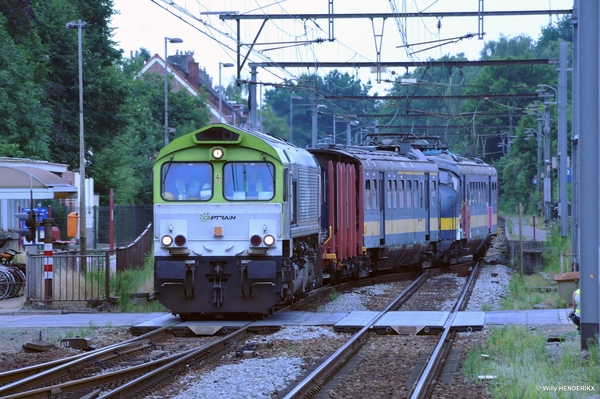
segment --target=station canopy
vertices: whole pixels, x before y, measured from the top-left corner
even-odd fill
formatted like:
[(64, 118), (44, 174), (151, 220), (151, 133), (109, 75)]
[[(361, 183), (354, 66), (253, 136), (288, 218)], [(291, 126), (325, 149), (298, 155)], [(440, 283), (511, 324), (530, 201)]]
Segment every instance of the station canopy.
[(4, 166), (0, 166), (0, 199), (29, 199), (33, 193), (33, 199), (77, 198), (78, 188), (70, 184), (57, 175), (49, 171), (43, 169), (30, 166), (18, 166), (14, 167)]

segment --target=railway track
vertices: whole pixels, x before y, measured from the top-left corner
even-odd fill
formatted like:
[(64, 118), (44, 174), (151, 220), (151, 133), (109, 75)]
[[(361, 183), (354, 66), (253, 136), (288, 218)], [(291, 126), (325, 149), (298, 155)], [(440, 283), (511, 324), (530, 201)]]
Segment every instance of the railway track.
[(0, 397), (9, 399), (32, 398), (97, 397), (101, 392), (103, 397), (113, 397), (120, 394), (129, 397), (136, 392), (184, 372), (194, 364), (200, 364), (208, 359), (218, 356), (225, 350), (229, 350), (230, 346), (249, 336), (245, 328), (219, 339), (203, 337), (195, 342), (186, 337), (185, 344), (172, 333), (170, 325), (129, 340), (87, 353), (52, 362), (0, 374)]
[[(92, 352), (45, 364), (0, 374), (0, 396), (10, 398), (41, 398), (84, 397), (144, 397), (160, 388), (173, 382), (175, 378), (195, 368), (204, 366), (228, 352), (234, 351), (237, 344), (250, 336), (250, 331), (245, 327), (221, 338), (213, 337), (211, 343), (196, 343), (192, 349), (176, 351), (157, 359), (145, 353), (160, 344), (173, 339), (172, 325), (158, 330), (152, 331), (134, 339)], [(399, 309), (435, 271), (426, 271), (399, 295), (364, 328), (357, 333), (332, 356), (330, 360), (325, 362), (306, 379), (312, 382), (320, 381), (321, 388), (339, 370), (358, 353), (374, 334), (369, 327), (386, 312)], [(408, 279), (414, 275), (405, 273), (380, 276), (358, 282), (349, 283), (332, 287), (325, 287), (314, 294), (290, 305), (282, 310), (294, 310), (312, 302), (320, 295), (327, 295), (333, 289), (348, 289), (368, 285)], [(312, 397), (319, 384), (304, 387), (300, 383), (287, 397)], [(112, 369), (99, 374), (98, 364), (113, 364), (119, 366), (119, 370)], [(430, 376), (429, 372), (423, 371), (423, 376)]]
[[(368, 324), (355, 334), (349, 340), (294, 387), (282, 397), (286, 399), (307, 398), (326, 398), (328, 394), (321, 394), (322, 391), (330, 391), (335, 388), (328, 387), (328, 383), (334, 380), (339, 373), (353, 361), (366, 346), (368, 342), (374, 341), (376, 335), (373, 330), (375, 323), (391, 310), (396, 310), (412, 296), (430, 275), (424, 274), (401, 293), (384, 309), (370, 320)], [(406, 397), (417, 398), (431, 397), (432, 392), (436, 386), (436, 378), (441, 372), (441, 365), (445, 364), (448, 358), (455, 333), (451, 328), (453, 322), (459, 310), (464, 310), (480, 269), (478, 264), (473, 270), (444, 326), (443, 331), (430, 355), (424, 362), (418, 362), (412, 374), (418, 376), (408, 390)], [(402, 391), (402, 397), (405, 397), (406, 391)], [(356, 363), (350, 367), (357, 367)]]

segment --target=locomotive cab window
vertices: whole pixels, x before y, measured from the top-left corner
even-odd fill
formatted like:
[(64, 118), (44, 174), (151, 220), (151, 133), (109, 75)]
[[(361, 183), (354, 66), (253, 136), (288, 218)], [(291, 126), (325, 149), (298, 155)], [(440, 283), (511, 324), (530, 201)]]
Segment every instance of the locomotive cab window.
[(231, 162), (224, 165), (223, 176), (224, 196), (226, 200), (236, 201), (253, 200), (267, 201), (273, 199), (274, 195), (275, 175), (275, 169), (273, 164), (268, 162)]
[(212, 178), (213, 174), (212, 167), (209, 163), (195, 162), (185, 163), (177, 162), (168, 162), (162, 165), (161, 172), (161, 198), (168, 201), (206, 201), (211, 199), (213, 195), (213, 191)]

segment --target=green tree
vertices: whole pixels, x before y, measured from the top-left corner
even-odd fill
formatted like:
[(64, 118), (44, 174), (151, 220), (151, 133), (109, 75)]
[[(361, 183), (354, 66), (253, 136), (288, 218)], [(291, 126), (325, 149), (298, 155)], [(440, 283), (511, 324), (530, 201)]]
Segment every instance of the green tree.
[[(388, 95), (397, 97), (401, 99), (385, 101), (381, 108), (381, 125), (397, 131), (412, 132), (416, 135), (434, 135), (443, 136), (450, 145), (454, 146), (458, 144), (456, 128), (450, 126), (460, 124), (462, 100), (448, 97), (464, 94), (465, 89), (477, 70), (475, 67), (455, 68), (438, 67), (434, 68), (419, 67), (398, 77)], [(466, 57), (461, 53), (456, 56), (445, 56), (436, 61), (465, 61)], [(432, 97), (425, 99), (418, 99), (417, 96)], [(423, 128), (415, 131), (415, 126)]]
[[(91, 167), (91, 171), (98, 182), (101, 202), (106, 203), (110, 188), (118, 188), (115, 192), (115, 204), (152, 204), (152, 164), (158, 152), (164, 145), (164, 76), (152, 72), (134, 80), (137, 75), (132, 73), (132, 65), (140, 65), (138, 74), (141, 69), (140, 60), (146, 56), (142, 50), (135, 58), (124, 60), (123, 73), (127, 83), (127, 97), (119, 111), (120, 115), (124, 122), (123, 128), (112, 144), (100, 150), (96, 156), (96, 161)], [(196, 97), (183, 90), (169, 93), (169, 125), (176, 127), (176, 137), (199, 128), (209, 122), (209, 113), (206, 103), (206, 94), (202, 91)]]
[[(313, 75), (302, 75), (297, 82), (286, 81), (284, 85), (267, 91), (265, 95), (265, 102), (275, 115), (288, 121), (288, 128), (278, 133), (283, 137), (289, 137), (289, 128), (290, 100), (291, 96), (302, 98), (292, 100), (293, 124), (293, 143), (300, 146), (308, 146), (312, 140), (312, 104), (316, 95), (318, 105), (323, 105), (327, 107), (318, 109), (318, 141), (322, 141), (332, 137), (334, 118), (338, 121), (355, 119), (359, 114), (370, 114), (374, 112), (375, 106), (374, 102), (361, 99), (353, 99), (354, 96), (367, 96), (371, 87), (370, 83), (364, 84), (354, 76), (334, 70), (323, 78)], [(341, 138), (345, 133), (345, 125), (338, 124), (338, 139), (344, 142)]]
[[(537, 187), (531, 184), (531, 179), (537, 172), (537, 139), (541, 139), (535, 135), (527, 141), (524, 133), (526, 129), (538, 130), (538, 123), (534, 116), (527, 116), (526, 112), (532, 100), (518, 102), (520, 113), (510, 152), (506, 153), (497, 163), (501, 193), (510, 193), (510, 195), (500, 195), (501, 207), (507, 211), (512, 211), (519, 202), (529, 205), (527, 211), (531, 213), (536, 213), (539, 196)], [(572, 27), (570, 17), (564, 17), (555, 24), (551, 24), (544, 28), (536, 43), (530, 46), (528, 53), (533, 57), (558, 59), (560, 41), (572, 41)], [(505, 82), (526, 84), (530, 91), (538, 88), (540, 84), (557, 87), (557, 74), (553, 66), (543, 67), (530, 67), (510, 68), (511, 74), (505, 74), (499, 78)], [(552, 153), (556, 154), (556, 138), (557, 112), (556, 107), (550, 106), (551, 130), (550, 136)], [(557, 185), (556, 172), (551, 172), (552, 182)], [(498, 79), (498, 75), (488, 75), (488, 79)], [(570, 132), (570, 120), (567, 120), (567, 132)], [(571, 118), (571, 113), (567, 112), (567, 117)], [(569, 92), (567, 98), (571, 97)], [(541, 106), (537, 108), (542, 111)]]
[(112, 30), (108, 24), (114, 12), (112, 0), (32, 0), (32, 9), (35, 17), (37, 32), (50, 58), (47, 62), (48, 78), (45, 88), (47, 105), (52, 109), (53, 125), (49, 132), (51, 142), (50, 149), (50, 157), (52, 161), (75, 165), (79, 165), (79, 74), (78, 35), (77, 30), (65, 29), (66, 23), (80, 19), (87, 23), (82, 33), (83, 84), (84, 100), (84, 129), (86, 162), (93, 164), (95, 155), (102, 149), (110, 145), (124, 124), (118, 111), (126, 98), (126, 84), (118, 64), (121, 58), (121, 54), (112, 38)]
[[(49, 141), (48, 132), (51, 126), (50, 110), (43, 105), (45, 93), (40, 84), (43, 80), (43, 74), (36, 74), (37, 63), (32, 60), (41, 60), (41, 47), (39, 43), (39, 39), (31, 25), (30, 15), (26, 13), (18, 13), (19, 9), (10, 9), (16, 5), (11, 2), (1, 2), (0, 7), (2, 11), (0, 15), (0, 71), (0, 112), (2, 118), (0, 125), (0, 156), (25, 157), (36, 159), (49, 159), (49, 153), (48, 149)], [(11, 16), (9, 20), (5, 15)], [(11, 33), (18, 37), (12, 37)]]

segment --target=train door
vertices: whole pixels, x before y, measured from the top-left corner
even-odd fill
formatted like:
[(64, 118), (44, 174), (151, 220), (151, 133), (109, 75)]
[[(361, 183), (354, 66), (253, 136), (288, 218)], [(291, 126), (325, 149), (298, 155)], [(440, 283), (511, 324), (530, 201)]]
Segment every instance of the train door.
[(471, 185), (474, 183), (467, 181), (466, 175), (462, 174), (462, 188), (463, 196), (462, 194), (461, 213), (461, 218), (460, 216), (461, 223), (461, 227), (462, 231), (461, 238), (470, 239), (470, 197), (473, 191)]
[(379, 176), (379, 180), (378, 184), (379, 210), (380, 218), (379, 216), (380, 232), (380, 245), (384, 245), (385, 243), (385, 186), (384, 173), (380, 171)]
[(430, 227), (431, 229), (430, 222), (431, 213), (430, 200), (430, 177), (429, 173), (425, 173), (424, 180), (424, 189), (422, 188), (421, 192), (424, 197), (423, 201), (425, 208), (425, 240), (430, 241)]
[(488, 226), (488, 233), (492, 233), (492, 227), (493, 223), (492, 218), (492, 209), (493, 201), (494, 201), (492, 188), (493, 186), (492, 177), (490, 176), (489, 175), (488, 180), (486, 183), (487, 206)]

